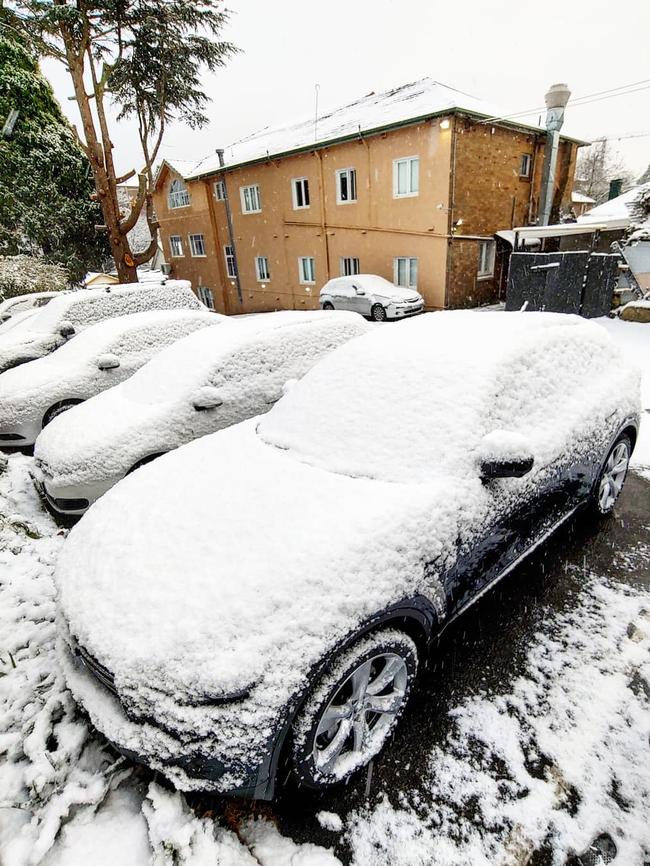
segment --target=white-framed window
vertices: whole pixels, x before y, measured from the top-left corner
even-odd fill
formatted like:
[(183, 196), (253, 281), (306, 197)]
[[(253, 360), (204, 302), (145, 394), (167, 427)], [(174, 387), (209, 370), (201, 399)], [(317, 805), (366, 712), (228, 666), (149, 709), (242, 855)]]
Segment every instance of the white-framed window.
[(345, 204), (357, 201), (357, 192), (356, 169), (351, 168), (341, 169), (336, 171), (336, 180), (337, 204)]
[(479, 242), (479, 254), (478, 277), (488, 277), (492, 276), (494, 272), (495, 254), (496, 245), (495, 241), (489, 240)]
[(231, 245), (224, 245), (224, 253), (227, 275), (231, 278), (237, 278), (237, 268), (235, 256), (233, 248)]
[(170, 235), (169, 240), (170, 251), (171, 257), (184, 257), (183, 249), (182, 240), (181, 236), (176, 235)]
[(415, 156), (397, 159), (393, 161), (393, 197), (411, 197), (419, 195), (419, 156)]
[(358, 257), (340, 257), (340, 270), (341, 276), (346, 276), (355, 275), (360, 273), (360, 261)]
[(520, 158), (519, 177), (530, 177), (531, 167), (531, 162), (532, 162), (530, 154), (522, 154)]
[(301, 284), (312, 284), (316, 282), (315, 269), (315, 257), (299, 257), (298, 261), (299, 267), (299, 279)]
[(259, 282), (270, 281), (270, 272), (268, 258), (265, 256), (257, 256), (255, 259), (255, 264), (257, 279)]
[(199, 286), (197, 289), (197, 293), (200, 301), (209, 309), (214, 311), (214, 300), (213, 296), (212, 291), (209, 287), (203, 286)]
[(310, 205), (309, 186), (308, 177), (301, 177), (292, 179), (293, 209), (299, 209), (308, 208)]
[(188, 234), (188, 238), (192, 257), (205, 257), (206, 255), (204, 239), (204, 235), (199, 233), (194, 234)]
[(394, 260), (394, 280), (395, 284), (401, 287), (413, 289), (417, 289), (418, 269), (418, 257), (396, 257)]
[(242, 213), (257, 213), (261, 212), (261, 199), (259, 185), (249, 185), (251, 186), (240, 187), (240, 193)]
[(177, 178), (170, 183), (168, 194), (168, 205), (170, 209), (174, 209), (189, 206), (191, 202), (189, 191), (181, 179)]
[(213, 188), (214, 196), (215, 200), (220, 201), (224, 201), (226, 196), (225, 193), (225, 181), (221, 180), (218, 180), (213, 183)]

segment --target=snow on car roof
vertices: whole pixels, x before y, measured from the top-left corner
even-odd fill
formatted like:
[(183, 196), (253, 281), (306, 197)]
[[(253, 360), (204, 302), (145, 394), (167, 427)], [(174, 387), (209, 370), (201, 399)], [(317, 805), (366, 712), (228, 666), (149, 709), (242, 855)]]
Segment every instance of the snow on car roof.
[(50, 292), (36, 292), (13, 296), (0, 303), (0, 315), (17, 304), (30, 300), (35, 300), (39, 298), (53, 298), (61, 294), (61, 292), (54, 291)]
[(122, 387), (122, 394), (129, 399), (145, 403), (173, 400), (177, 397), (187, 396), (189, 390), (198, 386), (215, 367), (221, 358), (225, 358), (238, 349), (244, 347), (253, 337), (282, 328), (303, 327), (317, 323), (329, 323), (333, 329), (337, 327), (349, 327), (350, 322), (364, 322), (357, 313), (317, 311), (312, 312), (292, 311), (280, 311), (231, 320), (227, 323), (227, 327), (215, 332), (212, 328), (204, 329), (180, 340), (160, 353), (125, 383)]
[[(542, 363), (545, 352), (560, 369), (569, 394), (578, 376), (588, 386), (585, 369), (603, 370), (604, 359), (617, 355), (604, 330), (580, 318), (561, 314), (457, 311), (426, 314), (395, 326), (381, 326), (372, 333), (341, 347), (317, 365), (260, 421), (259, 432), (265, 442), (291, 451), (297, 458), (332, 471), (396, 481), (426, 479), (435, 471), (456, 472), (471, 466), (471, 452), (480, 436), (504, 425), (521, 424), (537, 415), (529, 403), (536, 387), (541, 395), (550, 388), (561, 395), (562, 381)], [(541, 429), (525, 431), (536, 438), (538, 449), (550, 447), (555, 437), (540, 418)], [(537, 383), (529, 371), (538, 359), (545, 378)], [(512, 374), (523, 365), (520, 379)], [(501, 380), (510, 376), (507, 386)]]
[[(387, 288), (393, 290), (397, 288), (394, 284), (385, 278), (375, 274), (359, 274), (353, 275), (337, 277), (328, 281), (323, 288), (328, 286), (356, 284), (363, 287), (372, 292), (378, 292), (385, 291)], [(416, 294), (415, 289), (410, 293)]]
[(138, 293), (142, 293), (143, 309), (147, 310), (147, 299), (151, 298), (154, 293), (171, 298), (191, 292), (190, 282), (183, 280), (177, 280), (159, 284), (139, 283), (118, 285), (96, 289), (84, 289), (77, 292), (66, 293), (60, 297), (54, 298), (41, 310), (24, 325), (27, 330), (38, 332), (50, 332), (54, 329), (73, 312), (75, 307), (85, 306), (92, 301), (101, 304), (102, 299), (109, 297), (115, 299), (130, 298)]

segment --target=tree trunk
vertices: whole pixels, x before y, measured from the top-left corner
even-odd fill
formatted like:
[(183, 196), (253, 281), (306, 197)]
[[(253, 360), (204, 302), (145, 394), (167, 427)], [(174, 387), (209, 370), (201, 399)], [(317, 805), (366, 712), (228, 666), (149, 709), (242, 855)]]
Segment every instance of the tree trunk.
[[(119, 204), (117, 198), (117, 185), (112, 159), (106, 160), (103, 148), (98, 139), (83, 76), (84, 68), (84, 51), (76, 52), (71, 38), (64, 30), (63, 34), (67, 58), (67, 62), (74, 85), (76, 99), (80, 112), (86, 144), (86, 151), (92, 170), (97, 194), (102, 210), (111, 250), (120, 283), (132, 283), (138, 281), (136, 265), (127, 237), (121, 230)], [(110, 141), (104, 143), (110, 148)]]

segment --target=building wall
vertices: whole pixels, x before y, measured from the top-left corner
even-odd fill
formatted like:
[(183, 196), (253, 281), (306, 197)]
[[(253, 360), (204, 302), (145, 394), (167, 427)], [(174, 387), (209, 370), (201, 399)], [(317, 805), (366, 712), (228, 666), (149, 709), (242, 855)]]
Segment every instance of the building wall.
[[(457, 117), (454, 122), (455, 132), (453, 151), (454, 178), (450, 216), (452, 235), (449, 246), (447, 296), (447, 307), (475, 306), (499, 300), (500, 272), (504, 265), (495, 246), (494, 272), (491, 277), (479, 276), (479, 247), (482, 239), (491, 239), (497, 231), (530, 224), (535, 220), (538, 211), (544, 155), (545, 136), (492, 125), (467, 118)], [(570, 207), (577, 145), (562, 140), (557, 163), (554, 208)], [(527, 153), (532, 161), (529, 176), (520, 176), (521, 157)], [(463, 223), (454, 227), (459, 219)]]
[[(328, 279), (341, 275), (341, 257), (359, 257), (361, 272), (378, 274), (393, 281), (395, 256), (418, 257), (418, 287), (429, 310), (486, 303), (496, 298), (498, 278), (478, 278), (479, 238), (491, 239), (497, 230), (528, 223), (538, 204), (544, 141), (536, 142), (535, 135), (483, 124), (463, 118), (452, 118), (448, 129), (442, 129), (438, 119), (276, 160), (269, 160), (223, 173), (230, 203), (239, 274), (241, 299), (236, 280), (226, 275), (224, 247), (230, 244), (226, 204), (214, 198), (213, 184), (220, 176), (186, 182), (191, 196), (190, 206), (169, 211), (166, 191), (175, 174), (170, 168), (162, 172), (155, 200), (163, 244), (175, 277), (190, 279), (194, 287), (207, 286), (212, 290), (216, 309), (229, 313), (282, 309), (317, 309), (319, 290)], [(393, 194), (393, 160), (418, 155), (420, 162), (419, 195), (397, 199)], [(357, 202), (342, 204), (337, 202), (336, 170), (357, 169)], [(261, 213), (243, 213), (240, 189), (255, 184), (260, 187)], [(294, 209), (291, 179), (309, 178), (310, 207)], [(316, 279), (313, 285), (300, 284), (298, 259), (301, 255), (315, 258)], [(203, 232), (207, 256), (201, 259), (190, 256), (188, 233)], [(270, 279), (264, 283), (257, 280), (254, 257), (263, 255), (269, 259)], [(529, 152), (533, 158), (533, 178), (519, 178), (520, 154)], [(169, 236), (175, 233), (183, 238), (184, 258), (170, 258)], [(571, 147), (563, 147), (559, 163), (569, 155), (566, 170), (569, 200), (572, 178)], [(462, 226), (452, 226), (460, 218)]]

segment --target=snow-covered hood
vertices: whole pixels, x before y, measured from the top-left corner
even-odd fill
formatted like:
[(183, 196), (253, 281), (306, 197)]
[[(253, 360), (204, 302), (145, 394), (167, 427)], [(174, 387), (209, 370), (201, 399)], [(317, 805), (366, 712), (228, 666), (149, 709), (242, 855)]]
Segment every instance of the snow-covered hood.
[[(256, 419), (191, 443), (132, 474), (98, 501), (71, 532), (56, 570), (61, 604), (73, 635), (114, 674), (118, 692), (130, 696), (148, 686), (187, 700), (188, 695), (228, 695), (255, 684), (266, 693), (265, 702), (280, 706), (303, 683), (307, 671), (360, 622), (394, 602), (422, 590), (423, 561), (451, 554), (460, 500), (467, 494), (462, 483), (440, 481), (427, 485), (399, 485), (329, 473), (296, 461), (286, 452), (264, 444), (256, 434)], [(442, 604), (439, 583), (432, 576), (428, 594)]]
[(126, 398), (121, 384), (93, 397), (54, 419), (39, 435), (34, 451), (37, 464), (42, 466), (55, 484), (86, 483), (123, 476), (139, 460), (152, 454), (164, 452), (177, 446), (177, 436), (183, 431), (176, 429), (189, 419), (194, 411), (188, 400), (185, 412), (174, 402), (139, 403)]
[(30, 324), (30, 317), (25, 321), (0, 336), (0, 373), (10, 368), (20, 359), (31, 360), (39, 358), (52, 351), (64, 342), (64, 338), (57, 333), (36, 331), (29, 330), (26, 326)]
[(395, 287), (373, 291), (372, 294), (375, 298), (380, 298), (392, 302), (398, 303), (408, 301), (418, 301), (422, 300), (421, 295), (414, 289), (410, 289), (394, 286)]
[(74, 386), (81, 382), (91, 374), (90, 370), (73, 370), (67, 365), (48, 363), (52, 360), (49, 355), (4, 372), (0, 377), (0, 424), (20, 421), (24, 418), (40, 416), (52, 403), (52, 394), (60, 390), (61, 382), (72, 378), (70, 396), (75, 397)]

